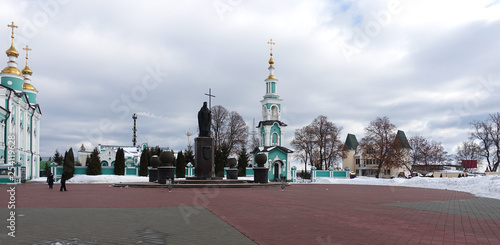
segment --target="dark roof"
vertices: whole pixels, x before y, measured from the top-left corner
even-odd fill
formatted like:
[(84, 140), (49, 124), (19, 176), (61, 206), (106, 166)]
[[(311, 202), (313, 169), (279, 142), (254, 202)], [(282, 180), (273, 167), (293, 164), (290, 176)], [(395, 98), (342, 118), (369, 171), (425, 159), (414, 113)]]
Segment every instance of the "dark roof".
[(263, 147), (256, 147), (252, 152), (252, 153), (261, 152), (270, 152), (276, 149), (277, 149), (285, 153), (293, 153), (293, 150), (289, 149), (285, 147), (279, 146), (267, 146)]
[(400, 130), (397, 131), (396, 139), (399, 140), (400, 143), (402, 148), (412, 149), (411, 148), (411, 147), (408, 141), (404, 132)]
[(351, 134), (348, 134), (345, 143), (345, 147), (346, 145), (347, 150), (356, 150), (359, 144), (355, 135)]
[(262, 126), (260, 125), (273, 125), (274, 123), (278, 123), (280, 127), (281, 126), (286, 126), (288, 125), (278, 120), (268, 120), (266, 121), (260, 121), (257, 127), (258, 128)]

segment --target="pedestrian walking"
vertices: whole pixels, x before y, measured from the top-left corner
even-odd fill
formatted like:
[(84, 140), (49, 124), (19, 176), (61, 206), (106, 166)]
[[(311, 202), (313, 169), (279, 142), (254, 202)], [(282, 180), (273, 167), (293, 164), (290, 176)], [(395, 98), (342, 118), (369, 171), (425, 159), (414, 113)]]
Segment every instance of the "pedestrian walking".
[(49, 189), (53, 189), (54, 178), (52, 173), (51, 172), (47, 178), (47, 182), (49, 186)]
[(64, 191), (68, 191), (66, 189), (66, 183), (65, 185), (66, 181), (66, 178), (64, 174), (63, 173), (61, 180), (61, 184), (60, 191), (63, 191), (64, 188)]

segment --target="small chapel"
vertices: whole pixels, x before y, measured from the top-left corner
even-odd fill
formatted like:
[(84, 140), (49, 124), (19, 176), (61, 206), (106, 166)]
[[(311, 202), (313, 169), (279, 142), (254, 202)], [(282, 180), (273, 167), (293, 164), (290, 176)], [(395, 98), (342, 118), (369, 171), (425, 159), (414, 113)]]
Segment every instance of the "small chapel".
[[(253, 152), (254, 159), (257, 154), (262, 153), (267, 156), (267, 162), (265, 166), (270, 169), (268, 175), (270, 181), (287, 180), (291, 180), (291, 168), (289, 160), (293, 151), (283, 146), (284, 135), (287, 124), (281, 121), (282, 106), (281, 105), (282, 100), (277, 92), (277, 86), (278, 80), (274, 74), (274, 64), (272, 47), (275, 43), (271, 40), (267, 43), (271, 45), (271, 49), (268, 69), (269, 73), (268, 77), (265, 79), (266, 87), (266, 93), (261, 101), (262, 109), (262, 121), (260, 121), (257, 127), (259, 136), (259, 146)], [(257, 165), (254, 161), (253, 166)]]
[(31, 80), (32, 72), (28, 65), (28, 52), (32, 50), (27, 46), (22, 49), (26, 51), (26, 61), (24, 69), (21, 72), (18, 68), (17, 60), (19, 53), (14, 46), (14, 29), (19, 27), (12, 23), (7, 26), (12, 29), (10, 48), (7, 49), (6, 54), (8, 58), (7, 65), (0, 73), (0, 183), (22, 182), (39, 177), (40, 169), (40, 127), (41, 111), (37, 99), (38, 92), (35, 88)]

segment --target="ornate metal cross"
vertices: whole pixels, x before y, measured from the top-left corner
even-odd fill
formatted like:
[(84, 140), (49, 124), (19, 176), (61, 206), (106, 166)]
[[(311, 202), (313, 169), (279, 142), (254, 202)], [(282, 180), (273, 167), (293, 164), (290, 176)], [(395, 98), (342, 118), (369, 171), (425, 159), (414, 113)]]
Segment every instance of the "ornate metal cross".
[(270, 51), (271, 51), (272, 54), (272, 46), (275, 45), (275, 41), (274, 43), (272, 40), (271, 38), (270, 41), (266, 42), (271, 45)]
[(14, 38), (14, 28), (18, 28), (18, 26), (14, 25), (14, 22), (11, 22), (13, 23), (7, 26), (11, 28), (12, 28), (12, 33), (11, 38)]
[(25, 48), (22, 49), (26, 51), (26, 61), (28, 58), (28, 52), (32, 50), (32, 49), (29, 48), (27, 44)]

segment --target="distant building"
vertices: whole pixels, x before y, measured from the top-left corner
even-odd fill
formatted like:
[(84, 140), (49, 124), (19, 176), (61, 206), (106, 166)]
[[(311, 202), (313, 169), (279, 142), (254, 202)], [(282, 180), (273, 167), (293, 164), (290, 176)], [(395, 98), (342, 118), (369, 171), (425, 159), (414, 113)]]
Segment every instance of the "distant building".
[[(376, 176), (378, 166), (378, 162), (374, 159), (364, 158), (362, 152), (367, 149), (363, 149), (360, 147), (355, 135), (351, 134), (348, 134), (345, 143), (346, 158), (343, 159), (343, 168), (349, 168), (350, 171), (355, 172), (357, 176)], [(384, 177), (388, 178), (393, 176), (397, 176), (401, 173), (405, 173), (405, 169), (402, 165), (401, 167), (383, 168), (381, 169), (379, 177)], [(401, 144), (401, 148), (408, 153), (411, 149), (405, 134), (402, 130), (398, 130), (395, 139)], [(410, 155), (405, 154), (407, 158)]]
[[(103, 145), (99, 144), (97, 147), (99, 155), (101, 162), (101, 166), (105, 167), (106, 166), (114, 166), (116, 155), (118, 148), (122, 148), (124, 151), (125, 159), (125, 163), (126, 167), (138, 167), (140, 162), (140, 157), (143, 150), (148, 145), (144, 144), (136, 147), (130, 146), (107, 145)], [(86, 162), (87, 158), (91, 155), (92, 151), (84, 151), (80, 150), (78, 153), (78, 161), (83, 165), (81, 166), (86, 166)]]
[[(259, 122), (257, 127), (260, 140), (259, 141), (259, 147), (253, 150), (253, 156), (262, 153), (266, 155), (268, 160), (265, 166), (269, 168), (269, 180), (275, 180), (283, 178), (291, 179), (291, 168), (290, 164), (291, 154), (293, 151), (283, 146), (284, 144), (284, 129), (287, 125), (281, 121), (281, 111), (282, 113), (281, 100), (277, 92), (277, 84), (278, 80), (274, 75), (274, 61), (272, 57), (272, 47), (271, 50), (271, 57), (269, 60), (269, 76), (265, 79), (266, 85), (266, 93), (263, 100), (261, 100), (262, 108), (262, 114), (263, 120)], [(256, 166), (255, 161), (252, 166)]]
[(10, 48), (6, 52), (8, 59), (7, 66), (0, 72), (0, 182), (12, 182), (15, 180), (29, 180), (39, 177), (40, 167), (40, 150), (39, 146), (40, 138), (40, 129), (41, 111), (37, 99), (38, 92), (33, 85), (31, 79), (32, 72), (28, 65), (28, 53), (31, 49), (27, 47), (22, 49), (26, 51), (26, 65), (21, 72), (17, 66), (17, 60), (19, 53), (14, 46), (14, 28), (18, 28), (13, 24), (7, 26), (12, 27), (11, 44)]

